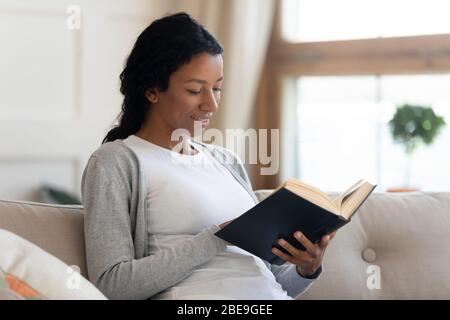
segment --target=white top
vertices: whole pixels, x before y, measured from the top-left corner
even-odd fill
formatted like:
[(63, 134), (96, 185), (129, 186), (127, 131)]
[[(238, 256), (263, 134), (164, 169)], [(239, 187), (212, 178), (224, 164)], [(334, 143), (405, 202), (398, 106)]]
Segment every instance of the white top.
[[(136, 154), (149, 180), (147, 203), (149, 243), (148, 252), (152, 254), (159, 250), (168, 249), (180, 242), (185, 241), (205, 228), (231, 220), (245, 212), (256, 204), (248, 193), (235, 179), (227, 169), (214, 159), (211, 155), (191, 144), (198, 152), (194, 155), (185, 155), (159, 146), (132, 134), (124, 141)], [(227, 246), (227, 250), (205, 263), (197, 267), (192, 274), (172, 287), (165, 290), (152, 298), (157, 299), (292, 299), (283, 289), (261, 259), (235, 246)]]

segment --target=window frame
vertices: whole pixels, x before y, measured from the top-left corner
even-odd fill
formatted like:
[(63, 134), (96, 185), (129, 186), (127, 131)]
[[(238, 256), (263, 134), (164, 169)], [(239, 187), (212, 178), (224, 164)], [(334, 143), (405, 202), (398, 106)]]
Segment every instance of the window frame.
[[(276, 0), (273, 30), (269, 44), (266, 62), (263, 72), (263, 88), (271, 92), (265, 97), (269, 108), (266, 108), (264, 117), (267, 127), (278, 128), (282, 129), (283, 141), (280, 146), (280, 155), (287, 154), (283, 151), (291, 149), (295, 139), (292, 135), (292, 126), (282, 122), (284, 111), (293, 101), (295, 94), (292, 90), (296, 78), (303, 76), (315, 76), (382, 75), (425, 74), (450, 73), (450, 33), (444, 34), (363, 39), (313, 42), (291, 42), (283, 38), (281, 24), (282, 15), (281, 4), (282, 0)], [(296, 170), (294, 160), (285, 160), (275, 181), (271, 180), (266, 184), (275, 185), (279, 184), (283, 178), (294, 174)], [(283, 129), (287, 125), (288, 129)]]
[(331, 41), (309, 42), (289, 42), (282, 37), (281, 26), (281, 0), (277, 0), (274, 22), (274, 28), (269, 49), (269, 58), (277, 73), (293, 76), (310, 75), (343, 75), (368, 74), (372, 75), (391, 74), (415, 74), (448, 72), (450, 68), (450, 33), (445, 34), (410, 36)]

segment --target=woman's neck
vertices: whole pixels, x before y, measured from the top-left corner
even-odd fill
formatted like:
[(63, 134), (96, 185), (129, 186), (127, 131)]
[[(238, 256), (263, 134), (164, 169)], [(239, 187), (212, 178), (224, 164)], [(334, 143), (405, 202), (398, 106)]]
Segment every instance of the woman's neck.
[[(155, 124), (149, 124), (141, 128), (135, 135), (143, 139), (161, 147), (172, 150), (181, 142), (171, 140), (172, 131), (162, 127)], [(181, 147), (180, 153), (191, 155), (198, 153), (189, 143), (188, 138), (184, 138), (181, 143), (185, 144)]]

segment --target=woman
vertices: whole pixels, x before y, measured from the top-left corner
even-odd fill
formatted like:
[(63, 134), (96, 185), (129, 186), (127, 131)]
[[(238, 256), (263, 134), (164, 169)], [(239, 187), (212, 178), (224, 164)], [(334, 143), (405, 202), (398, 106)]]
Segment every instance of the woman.
[(213, 234), (230, 221), (258, 203), (240, 160), (230, 151), (187, 138), (182, 153), (172, 150), (179, 141), (172, 141), (171, 136), (175, 130), (182, 129), (193, 135), (195, 123), (206, 129), (212, 115), (217, 112), (223, 78), (222, 48), (213, 36), (187, 14), (179, 13), (155, 21), (138, 37), (121, 74), (121, 91), (124, 97), (119, 124), (108, 133), (100, 147), (92, 154), (84, 171), (82, 181), (82, 192), (85, 209), (85, 230), (87, 261), (89, 279), (110, 299), (291, 299), (306, 290), (321, 272), (322, 255), (333, 235), (327, 236), (316, 246), (303, 237), (297, 238), (309, 250), (300, 252), (287, 244), (282, 244), (291, 254), (275, 253), (289, 262), (281, 266), (272, 265), (234, 246), (229, 245)]

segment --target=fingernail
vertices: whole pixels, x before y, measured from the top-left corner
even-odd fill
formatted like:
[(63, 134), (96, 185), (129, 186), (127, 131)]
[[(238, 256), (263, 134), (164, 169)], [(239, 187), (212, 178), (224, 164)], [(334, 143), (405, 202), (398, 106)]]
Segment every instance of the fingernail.
[(286, 243), (285, 242), (284, 240), (279, 240), (278, 243), (282, 245)]
[(301, 232), (296, 232), (295, 236), (300, 239), (302, 236)]

